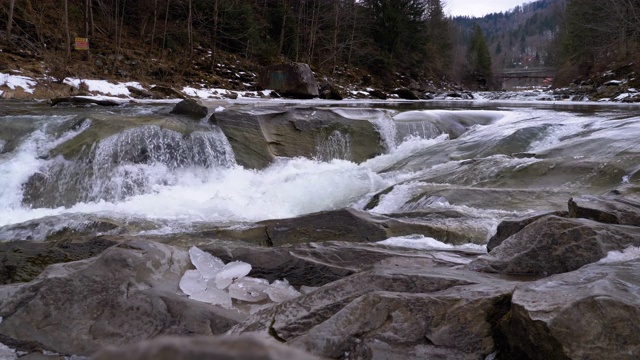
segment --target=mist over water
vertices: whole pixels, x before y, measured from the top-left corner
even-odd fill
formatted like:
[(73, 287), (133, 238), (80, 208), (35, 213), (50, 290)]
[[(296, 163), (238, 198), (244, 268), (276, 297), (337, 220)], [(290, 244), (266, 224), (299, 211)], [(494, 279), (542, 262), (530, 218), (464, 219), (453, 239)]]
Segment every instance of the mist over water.
[[(199, 222), (216, 223), (252, 222), (268, 219), (287, 218), (320, 211), (354, 207), (362, 210), (374, 195), (392, 187), (370, 211), (377, 213), (395, 213), (431, 209), (450, 209), (471, 214), (490, 227), (505, 215), (523, 213), (566, 202), (564, 194), (600, 193), (629, 177), (628, 169), (639, 167), (640, 147), (636, 140), (640, 132), (639, 121), (615, 120), (616, 111), (594, 115), (565, 111), (526, 109), (510, 109), (497, 111), (469, 110), (465, 111), (423, 110), (401, 114), (394, 120), (372, 119), (391, 148), (388, 152), (360, 164), (349, 161), (350, 139), (337, 131), (325, 142), (317, 142), (317, 159), (281, 158), (263, 170), (246, 169), (236, 164), (231, 148), (223, 133), (215, 127), (205, 131), (196, 131), (187, 136), (171, 130), (150, 126), (131, 129), (106, 138), (87, 149), (87, 160), (83, 162), (45, 156), (50, 150), (81, 133), (91, 126), (91, 120), (82, 121), (70, 131), (59, 133), (51, 129), (77, 118), (72, 117), (31, 116), (29, 128), (8, 148), (9, 141), (2, 139), (3, 152), (0, 156), (0, 227), (49, 216), (65, 214), (89, 214), (125, 219), (139, 219), (160, 223), (169, 231), (179, 231)], [(594, 168), (574, 177), (552, 172), (565, 165), (565, 160), (592, 161)], [(497, 188), (506, 191), (500, 201), (481, 201), (454, 195), (471, 191), (481, 192)], [(584, 152), (590, 142), (609, 143), (616, 149), (602, 154)], [(449, 123), (464, 124), (467, 119), (475, 119), (476, 124), (466, 123), (466, 128), (441, 131), (436, 126)], [(527, 195), (519, 194), (529, 188), (541, 189), (540, 198), (527, 204)], [(612, 180), (601, 180), (607, 176), (597, 173), (614, 167), (620, 170), (621, 174), (609, 174)], [(25, 119), (5, 115), (0, 125)], [(32, 179), (39, 179), (37, 191), (27, 190)], [(548, 193), (562, 189), (559, 200), (552, 199)], [(520, 153), (539, 154), (535, 156), (514, 156)]]

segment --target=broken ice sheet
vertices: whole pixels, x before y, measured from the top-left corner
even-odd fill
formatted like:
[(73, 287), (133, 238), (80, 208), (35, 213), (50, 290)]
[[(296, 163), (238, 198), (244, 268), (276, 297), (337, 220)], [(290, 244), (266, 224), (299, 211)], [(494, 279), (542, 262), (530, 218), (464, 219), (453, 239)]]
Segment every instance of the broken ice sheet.
[(191, 261), (196, 268), (205, 279), (214, 278), (218, 273), (225, 266), (223, 262), (218, 258), (194, 246), (189, 249), (189, 252)]
[(232, 308), (232, 300), (230, 295), (226, 291), (215, 288), (207, 288), (206, 290), (195, 293), (189, 296), (190, 299), (194, 300), (222, 306), (226, 308)]
[(302, 294), (293, 288), (286, 279), (284, 280), (275, 280), (269, 287), (266, 292), (270, 299), (275, 302), (281, 302), (295, 298)]
[(247, 263), (239, 261), (234, 261), (224, 265), (223, 269), (219, 272), (217, 274), (215, 278), (216, 284), (218, 289), (224, 289), (231, 285), (235, 279), (239, 279), (249, 274), (251, 270), (251, 265)]
[(232, 283), (228, 288), (229, 293), (232, 298), (249, 302), (259, 302), (268, 298), (267, 291), (270, 286), (268, 280), (249, 277), (244, 277)]
[(189, 295), (206, 290), (207, 284), (204, 278), (200, 273), (199, 270), (187, 270), (181, 279), (179, 285), (180, 289), (186, 294)]

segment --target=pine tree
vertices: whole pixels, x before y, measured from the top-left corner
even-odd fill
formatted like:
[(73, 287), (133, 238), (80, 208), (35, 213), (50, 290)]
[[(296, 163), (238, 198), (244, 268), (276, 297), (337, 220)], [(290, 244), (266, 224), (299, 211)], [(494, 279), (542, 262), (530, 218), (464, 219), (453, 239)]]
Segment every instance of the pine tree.
[(492, 63), (490, 53), (483, 33), (479, 25), (475, 24), (473, 29), (473, 33), (467, 54), (470, 72), (470, 76), (471, 80), (480, 86), (485, 88), (490, 86), (492, 82)]

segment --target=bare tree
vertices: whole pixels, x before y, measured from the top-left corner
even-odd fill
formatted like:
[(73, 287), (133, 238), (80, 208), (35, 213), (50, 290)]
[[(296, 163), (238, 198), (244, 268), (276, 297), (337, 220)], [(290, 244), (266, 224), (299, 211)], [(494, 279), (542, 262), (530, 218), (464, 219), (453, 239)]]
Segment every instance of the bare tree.
[(13, 20), (13, 16), (14, 10), (15, 0), (11, 0), (9, 10), (7, 24), (6, 34), (6, 38), (9, 42), (11, 39), (11, 35)]

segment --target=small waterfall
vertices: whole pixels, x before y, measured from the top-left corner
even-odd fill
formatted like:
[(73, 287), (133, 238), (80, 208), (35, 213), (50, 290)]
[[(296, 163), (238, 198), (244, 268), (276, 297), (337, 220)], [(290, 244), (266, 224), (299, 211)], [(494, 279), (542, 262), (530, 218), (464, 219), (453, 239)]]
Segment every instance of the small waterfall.
[(47, 163), (39, 172), (31, 177), (24, 187), (23, 202), (33, 207), (47, 207), (70, 206), (79, 202), (118, 201), (130, 196), (151, 192), (155, 186), (165, 186), (175, 184), (182, 172), (188, 169), (227, 167), (235, 165), (233, 152), (224, 134), (217, 128), (207, 131), (197, 131), (186, 135), (156, 126), (141, 126), (103, 139), (81, 154), (77, 160), (68, 160), (58, 157)]
[(324, 141), (318, 137), (316, 147), (316, 159), (323, 161), (329, 161), (335, 159), (348, 160), (352, 160), (351, 141), (349, 135), (342, 134), (339, 130), (334, 130)]

